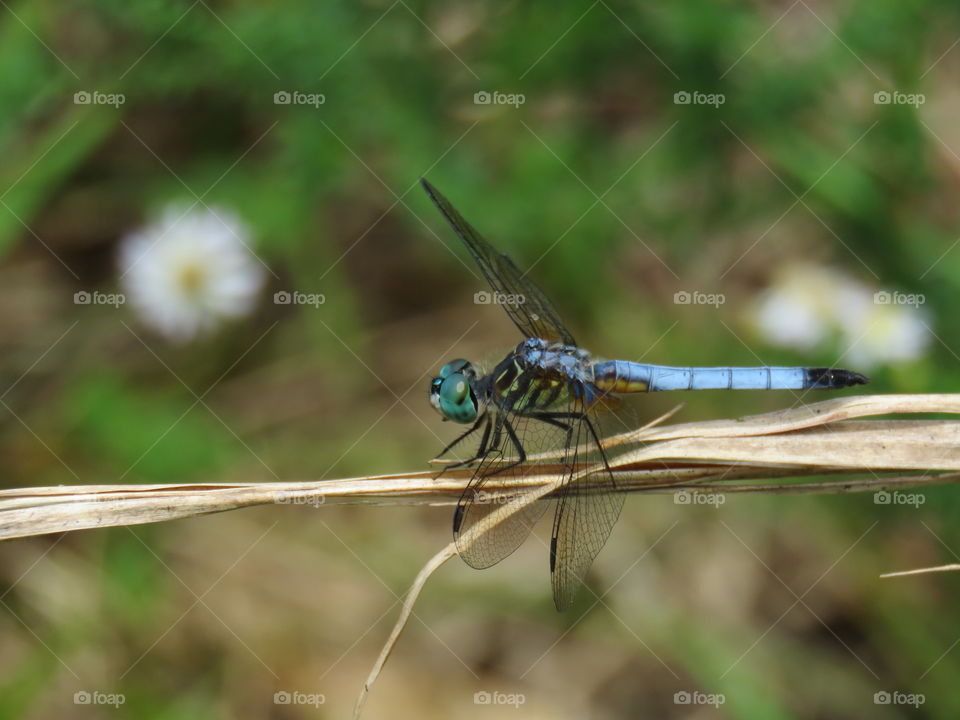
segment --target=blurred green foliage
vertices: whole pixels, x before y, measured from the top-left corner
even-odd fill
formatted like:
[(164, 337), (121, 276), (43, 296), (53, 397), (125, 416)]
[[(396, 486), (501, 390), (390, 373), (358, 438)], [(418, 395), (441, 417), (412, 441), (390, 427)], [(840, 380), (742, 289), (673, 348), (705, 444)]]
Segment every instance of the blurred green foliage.
[[(595, 4), (438, 2), (130, 3), (106, 0), (69, 4), (15, 2), (0, 9), (0, 319), (5, 485), (264, 480), (362, 475), (421, 466), (449, 437), (425, 403), (426, 376), (451, 356), (492, 356), (518, 339), (498, 310), (472, 305), (476, 284), (464, 253), (415, 183), (426, 174), (478, 228), (536, 278), (584, 345), (608, 356), (676, 364), (832, 364), (838, 353), (800, 354), (765, 346), (743, 315), (779, 266), (803, 259), (838, 267), (872, 287), (923, 294), (936, 340), (921, 360), (872, 373), (876, 392), (952, 392), (960, 386), (960, 316), (951, 310), (960, 291), (957, 200), (960, 6), (951, 2), (750, 3)], [(682, 714), (670, 699), (676, 689), (710, 688), (726, 693), (725, 718), (901, 716), (902, 708), (872, 705), (876, 690), (926, 693), (923, 717), (956, 718), (954, 581), (878, 584), (880, 571), (953, 560), (960, 505), (945, 488), (918, 510), (844, 499), (742, 501), (723, 516), (799, 595), (876, 520), (850, 567), (822, 579), (805, 622), (775, 622), (794, 599), (762, 566), (744, 571), (742, 550), (709, 511), (694, 517), (655, 501), (634, 504), (603, 568), (611, 583), (676, 517), (682, 524), (648, 562), (656, 565), (613, 606), (643, 629), (641, 643), (600, 610), (546, 669), (518, 680), (517, 647), (547, 648), (573, 621), (551, 615), (540, 545), (491, 574), (446, 573), (424, 600), (423, 618), (452, 615), (441, 633), (477, 670), (477, 680), (423, 631), (386, 671), (403, 680), (381, 690), (409, 717), (469, 712), (475, 689), (522, 686), (546, 716), (636, 717), (639, 706), (663, 717)], [(449, 531), (445, 512), (370, 509), (276, 510), (241, 519), (209, 518), (132, 533), (123, 529), (3, 545), (0, 629), (10, 653), (0, 685), (0, 716), (72, 716), (77, 688), (122, 688), (135, 717), (306, 716), (308, 709), (271, 705), (268, 694), (283, 687), (326, 687), (331, 717), (344, 715), (386, 629), (362, 635), (393, 599), (362, 569), (368, 564), (397, 593)], [(116, 244), (171, 201), (232, 208), (250, 225), (271, 279), (255, 314), (193, 344), (174, 346), (141, 327), (133, 310), (74, 305), (74, 291), (116, 288)], [(685, 399), (684, 419), (759, 412), (795, 402), (790, 394), (703, 395)], [(213, 612), (174, 622), (233, 561), (241, 563)], [(727, 295), (720, 309), (674, 305), (674, 292), (694, 288)], [(270, 296), (285, 288), (326, 294), (321, 308), (276, 306)], [(524, 94), (520, 107), (474, 104), (478, 91)], [(874, 93), (924, 93), (923, 106), (875, 104)], [(74, 103), (74, 92), (122, 93), (118, 107)], [(318, 106), (275, 104), (275, 92), (323, 94)], [(675, 104), (675, 92), (724, 95), (718, 106)], [(743, 594), (739, 612), (697, 597), (707, 587), (720, 598)], [(663, 396), (645, 401), (642, 422), (678, 402)], [(276, 520), (281, 524), (248, 559), (243, 551)], [(574, 688), (585, 663), (609, 668)], [(737, 658), (773, 623), (776, 627), (740, 665)], [(363, 650), (328, 675), (361, 636)]]

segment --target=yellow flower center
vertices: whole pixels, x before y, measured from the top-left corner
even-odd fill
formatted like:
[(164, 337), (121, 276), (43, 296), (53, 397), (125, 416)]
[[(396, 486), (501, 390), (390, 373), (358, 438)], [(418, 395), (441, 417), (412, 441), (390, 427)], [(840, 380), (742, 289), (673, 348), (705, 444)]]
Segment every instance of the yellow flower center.
[(206, 273), (204, 268), (198, 263), (185, 263), (180, 267), (178, 277), (178, 282), (184, 293), (191, 296), (199, 295), (204, 286)]

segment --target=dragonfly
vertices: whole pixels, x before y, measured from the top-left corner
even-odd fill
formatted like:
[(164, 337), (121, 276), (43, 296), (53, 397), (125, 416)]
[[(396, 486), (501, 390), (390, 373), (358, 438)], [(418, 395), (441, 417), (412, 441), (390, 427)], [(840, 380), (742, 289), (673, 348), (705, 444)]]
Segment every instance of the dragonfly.
[[(519, 548), (549, 506), (554, 505), (549, 562), (553, 598), (558, 611), (570, 607), (593, 561), (606, 542), (622, 510), (625, 494), (613, 477), (602, 442), (600, 416), (616, 406), (620, 395), (669, 390), (836, 389), (868, 383), (868, 377), (850, 370), (822, 367), (673, 367), (622, 360), (600, 360), (578, 345), (549, 300), (525, 273), (484, 239), (434, 186), (422, 178), (421, 185), (464, 245), (492, 290), (485, 298), (502, 306), (525, 339), (487, 371), (462, 357), (446, 363), (431, 381), (428, 399), (444, 420), (470, 426), (437, 454), (438, 461), (470, 438), (480, 438), (465, 461), (447, 460), (446, 468), (467, 467), (474, 471), (453, 512), (453, 532), (458, 554), (471, 567), (481, 569), (495, 565)], [(534, 497), (526, 478), (534, 457), (552, 453), (559, 458), (559, 480), (548, 493)], [(484, 488), (518, 488), (509, 499)]]

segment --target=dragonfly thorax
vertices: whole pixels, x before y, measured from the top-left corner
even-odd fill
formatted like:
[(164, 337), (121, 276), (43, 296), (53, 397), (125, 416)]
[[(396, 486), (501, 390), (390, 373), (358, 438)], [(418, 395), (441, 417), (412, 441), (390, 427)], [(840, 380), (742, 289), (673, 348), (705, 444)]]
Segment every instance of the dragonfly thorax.
[(543, 411), (571, 401), (581, 402), (587, 406), (592, 404), (596, 393), (592, 385), (593, 373), (591, 355), (587, 351), (575, 346), (552, 342), (536, 338), (528, 338), (497, 365), (489, 376), (488, 386), (491, 400), (500, 410), (510, 412), (534, 412)]
[(570, 380), (582, 382), (589, 382), (592, 378), (591, 369), (593, 360), (591, 354), (585, 349), (572, 345), (568, 345), (558, 342), (550, 342), (536, 338), (529, 338), (516, 347), (516, 356), (526, 368), (537, 368), (558, 374)]

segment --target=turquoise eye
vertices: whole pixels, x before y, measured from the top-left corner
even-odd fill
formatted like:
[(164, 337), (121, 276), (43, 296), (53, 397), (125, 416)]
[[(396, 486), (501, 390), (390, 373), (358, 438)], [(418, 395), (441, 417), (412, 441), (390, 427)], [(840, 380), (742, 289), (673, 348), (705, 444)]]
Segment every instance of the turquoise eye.
[(438, 376), (432, 379), (430, 389), (430, 403), (445, 419), (465, 424), (473, 422), (478, 416), (478, 402), (470, 383), (477, 375), (469, 361), (462, 359), (455, 359), (444, 365), (440, 371)]
[(470, 365), (469, 361), (462, 359), (456, 359), (449, 362), (440, 370), (439, 377), (443, 380), (453, 373), (457, 373), (461, 372)]
[(477, 405), (472, 393), (466, 376), (458, 372), (453, 372), (448, 374), (443, 378), (439, 388), (438, 408), (444, 416), (458, 423), (471, 423), (477, 418)]
[(440, 390), (441, 402), (456, 405), (461, 404), (467, 396), (469, 391), (469, 387), (465, 377), (459, 373), (455, 373), (446, 377), (442, 383)]

